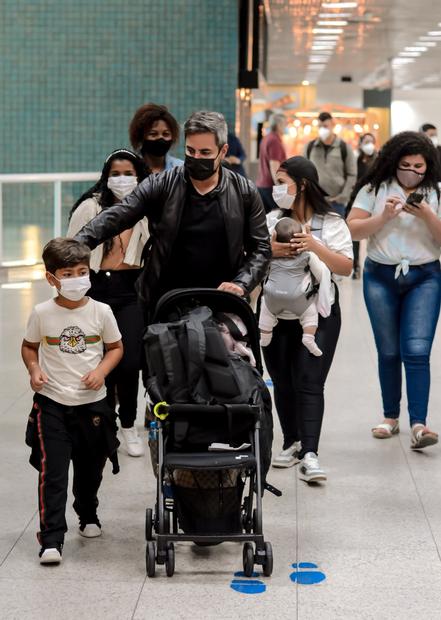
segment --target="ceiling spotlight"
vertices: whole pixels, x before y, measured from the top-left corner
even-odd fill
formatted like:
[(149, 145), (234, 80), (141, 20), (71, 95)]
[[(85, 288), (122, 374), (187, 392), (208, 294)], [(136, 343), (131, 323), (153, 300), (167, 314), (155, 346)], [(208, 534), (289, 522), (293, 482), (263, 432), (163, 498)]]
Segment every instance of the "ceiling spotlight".
[(340, 28), (313, 28), (312, 33), (315, 34), (324, 34), (328, 33), (333, 34), (342, 34), (344, 29)]
[(432, 37), (437, 37), (441, 36), (441, 31), (430, 31), (429, 30), (428, 35)]
[(333, 41), (337, 42), (340, 37), (339, 36), (339, 35), (320, 35), (314, 37), (314, 40), (319, 41)]
[(417, 57), (421, 56), (421, 52), (400, 52), (399, 55), (401, 57)]
[[(435, 41), (424, 41), (424, 46), (427, 47), (435, 47), (437, 46), (437, 42)], [(420, 44), (417, 42), (413, 45), (417, 46)]]
[(428, 50), (428, 47), (424, 46), (408, 46), (410, 47), (405, 47), (405, 50), (411, 52), (423, 52)]
[[(303, 80), (302, 82), (302, 86), (309, 86), (310, 84), (311, 83), (307, 80)], [(296, 121), (294, 124), (296, 125)]]
[(348, 22), (346, 20), (324, 21), (326, 20), (320, 21), (320, 19), (317, 23), (318, 26), (347, 26)]

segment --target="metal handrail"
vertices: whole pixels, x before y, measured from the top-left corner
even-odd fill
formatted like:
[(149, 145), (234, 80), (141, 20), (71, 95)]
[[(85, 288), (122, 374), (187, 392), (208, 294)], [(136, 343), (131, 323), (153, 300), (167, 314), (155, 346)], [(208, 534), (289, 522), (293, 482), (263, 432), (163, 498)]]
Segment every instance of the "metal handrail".
[(53, 209), (53, 236), (58, 237), (62, 235), (62, 182), (97, 181), (100, 177), (100, 172), (82, 172), (72, 173), (61, 172), (57, 173), (34, 173), (12, 174), (0, 174), (0, 266), (3, 262), (3, 184), (10, 184), (35, 183), (53, 183), (54, 196)]

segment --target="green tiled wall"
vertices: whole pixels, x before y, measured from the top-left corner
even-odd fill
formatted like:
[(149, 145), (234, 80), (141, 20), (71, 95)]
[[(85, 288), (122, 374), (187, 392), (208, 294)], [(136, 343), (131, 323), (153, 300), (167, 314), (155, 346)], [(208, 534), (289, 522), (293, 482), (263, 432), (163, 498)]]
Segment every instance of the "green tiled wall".
[(237, 67), (237, 0), (57, 0), (0, 0), (0, 173), (95, 170), (100, 168), (105, 155), (115, 148), (128, 145), (127, 129), (131, 116), (137, 107), (147, 101), (165, 103), (181, 123), (194, 110), (203, 108), (220, 110), (231, 124), (234, 120)]

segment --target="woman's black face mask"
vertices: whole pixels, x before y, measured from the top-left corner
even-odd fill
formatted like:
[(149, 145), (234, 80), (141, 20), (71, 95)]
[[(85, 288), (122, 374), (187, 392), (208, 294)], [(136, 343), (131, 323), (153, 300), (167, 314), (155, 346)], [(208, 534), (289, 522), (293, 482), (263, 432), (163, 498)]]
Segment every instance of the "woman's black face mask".
[(172, 140), (165, 140), (164, 138), (160, 138), (155, 140), (149, 139), (144, 140), (142, 145), (141, 150), (142, 155), (150, 155), (156, 157), (161, 157), (165, 155), (170, 149), (172, 144)]

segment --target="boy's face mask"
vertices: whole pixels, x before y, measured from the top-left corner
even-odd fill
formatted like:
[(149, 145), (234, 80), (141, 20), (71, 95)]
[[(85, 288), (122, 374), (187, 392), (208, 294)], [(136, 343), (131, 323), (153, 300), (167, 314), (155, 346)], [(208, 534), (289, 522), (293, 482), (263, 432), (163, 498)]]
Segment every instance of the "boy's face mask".
[(87, 291), (91, 288), (91, 284), (89, 275), (77, 277), (57, 279), (53, 274), (49, 274), (60, 283), (60, 288), (57, 289), (61, 296), (71, 301), (79, 301), (86, 295)]

